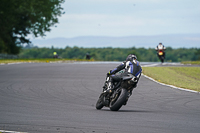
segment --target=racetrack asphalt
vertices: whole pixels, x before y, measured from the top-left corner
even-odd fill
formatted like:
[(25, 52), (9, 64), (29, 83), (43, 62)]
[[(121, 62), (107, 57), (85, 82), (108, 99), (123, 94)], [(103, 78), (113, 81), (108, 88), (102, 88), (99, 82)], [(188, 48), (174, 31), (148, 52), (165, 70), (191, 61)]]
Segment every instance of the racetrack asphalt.
[(0, 130), (34, 133), (199, 133), (200, 129), (200, 94), (175, 89), (158, 84), (142, 76), (138, 84), (138, 87), (134, 89), (133, 93), (126, 106), (124, 106), (117, 112), (111, 111), (106, 107), (101, 110), (96, 110), (95, 105), (100, 94), (105, 80), (106, 73), (118, 65), (117, 63), (88, 63), (21, 63), (23, 64), (0, 65)]

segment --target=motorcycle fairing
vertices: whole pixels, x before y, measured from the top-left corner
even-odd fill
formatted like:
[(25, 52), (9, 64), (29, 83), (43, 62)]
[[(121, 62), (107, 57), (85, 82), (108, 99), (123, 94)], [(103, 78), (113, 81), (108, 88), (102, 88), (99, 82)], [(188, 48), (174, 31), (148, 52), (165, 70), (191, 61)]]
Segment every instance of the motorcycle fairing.
[(163, 51), (159, 51), (159, 53), (158, 53), (160, 56), (163, 55)]

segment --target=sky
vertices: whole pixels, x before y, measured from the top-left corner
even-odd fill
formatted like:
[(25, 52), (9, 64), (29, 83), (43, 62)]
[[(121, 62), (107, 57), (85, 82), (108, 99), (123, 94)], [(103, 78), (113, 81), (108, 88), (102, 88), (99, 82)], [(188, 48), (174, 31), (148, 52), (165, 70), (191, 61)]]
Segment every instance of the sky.
[[(50, 40), (56, 38), (72, 38), (88, 36), (118, 37), (137, 36), (149, 37), (153, 37), (161, 35), (174, 35), (197, 34), (192, 37), (188, 39), (194, 42), (189, 42), (190, 46), (188, 47), (199, 47), (200, 37), (200, 0), (65, 0), (65, 3), (61, 5), (64, 9), (65, 14), (59, 17), (59, 22), (56, 26), (52, 27), (50, 32), (46, 32), (46, 36), (42, 38), (31, 38), (31, 41), (34, 42), (46, 40)], [(53, 45), (58, 46), (58, 44), (52, 43), (54, 44), (47, 43), (45, 44), (41, 44), (38, 46), (45, 46), (49, 47)], [(174, 44), (168, 42), (173, 48)], [(180, 45), (176, 47), (180, 47), (181, 43)]]
[(130, 36), (147, 36), (152, 35), (175, 34), (191, 34), (200, 33), (200, 0), (66, 0), (64, 4), (62, 4), (65, 13), (59, 18), (59, 22), (56, 26), (51, 28), (51, 32), (47, 32), (45, 39), (60, 37), (71, 38), (81, 36), (109, 36), (113, 37)]

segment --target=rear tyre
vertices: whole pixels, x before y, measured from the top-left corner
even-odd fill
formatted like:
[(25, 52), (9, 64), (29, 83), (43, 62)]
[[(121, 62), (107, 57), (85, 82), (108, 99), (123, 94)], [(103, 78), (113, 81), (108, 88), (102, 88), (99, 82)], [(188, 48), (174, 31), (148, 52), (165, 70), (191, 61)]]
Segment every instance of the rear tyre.
[(128, 96), (128, 93), (126, 89), (122, 89), (120, 93), (119, 93), (114, 96), (115, 98), (112, 99), (110, 103), (110, 110), (113, 111), (118, 111), (126, 101)]

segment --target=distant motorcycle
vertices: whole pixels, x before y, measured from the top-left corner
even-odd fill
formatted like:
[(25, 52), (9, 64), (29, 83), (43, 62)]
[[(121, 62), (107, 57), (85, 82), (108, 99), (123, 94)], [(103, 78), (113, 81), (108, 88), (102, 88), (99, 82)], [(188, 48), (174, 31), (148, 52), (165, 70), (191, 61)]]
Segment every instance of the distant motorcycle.
[(164, 63), (165, 55), (165, 53), (163, 49), (159, 49), (161, 50), (157, 50), (157, 55), (161, 62)]
[(156, 45), (158, 46), (154, 49), (157, 51), (157, 55), (158, 57), (161, 61), (163, 63), (165, 58), (165, 54), (164, 50), (166, 50), (166, 46), (165, 48), (164, 46), (160, 41), (159, 45)]
[(108, 92), (107, 90), (109, 85), (109, 81), (108, 83), (110, 77), (108, 76), (107, 75), (106, 80), (104, 86), (103, 91), (100, 95), (98, 100), (96, 104), (96, 109), (99, 110), (103, 108), (105, 105), (105, 107), (109, 107), (111, 111), (118, 111), (124, 104), (125, 106), (127, 102), (132, 93), (132, 91), (135, 87), (139, 79), (131, 74), (128, 75), (123, 77), (120, 82), (117, 82), (113, 83), (114, 87), (113, 91), (112, 92)]

